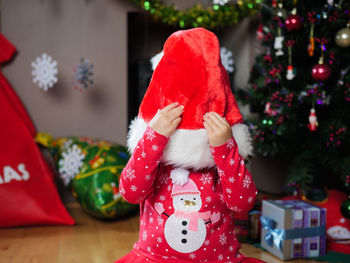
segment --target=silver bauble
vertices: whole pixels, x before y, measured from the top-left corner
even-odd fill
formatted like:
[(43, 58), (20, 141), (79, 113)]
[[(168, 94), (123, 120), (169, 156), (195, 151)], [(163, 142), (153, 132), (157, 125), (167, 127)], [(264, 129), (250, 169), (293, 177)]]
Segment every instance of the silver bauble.
[(336, 44), (341, 47), (345, 48), (350, 46), (350, 28), (348, 27), (347, 27), (340, 30), (336, 33), (335, 40)]

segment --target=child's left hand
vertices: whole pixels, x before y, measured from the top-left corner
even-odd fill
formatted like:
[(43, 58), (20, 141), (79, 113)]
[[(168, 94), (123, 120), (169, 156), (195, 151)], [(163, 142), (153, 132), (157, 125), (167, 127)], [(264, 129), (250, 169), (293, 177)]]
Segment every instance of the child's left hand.
[(220, 116), (218, 113), (214, 112), (207, 112), (203, 117), (203, 124), (207, 132), (210, 146), (215, 147), (219, 146), (225, 143), (230, 139), (233, 137), (231, 127), (225, 118)]

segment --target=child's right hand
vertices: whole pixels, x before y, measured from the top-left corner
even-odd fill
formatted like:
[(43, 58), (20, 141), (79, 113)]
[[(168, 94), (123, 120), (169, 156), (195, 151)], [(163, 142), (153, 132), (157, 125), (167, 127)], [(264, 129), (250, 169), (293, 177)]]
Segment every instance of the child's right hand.
[(150, 122), (149, 125), (152, 129), (158, 133), (167, 137), (170, 137), (172, 133), (176, 130), (181, 121), (181, 116), (183, 112), (184, 106), (180, 105), (179, 107), (177, 103), (172, 103), (157, 112), (157, 113)]

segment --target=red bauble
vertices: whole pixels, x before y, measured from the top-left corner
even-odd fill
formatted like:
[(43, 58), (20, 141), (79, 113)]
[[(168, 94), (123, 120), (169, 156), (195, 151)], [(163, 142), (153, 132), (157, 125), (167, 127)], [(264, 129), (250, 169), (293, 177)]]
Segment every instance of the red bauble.
[(331, 70), (329, 66), (324, 64), (318, 64), (314, 66), (312, 70), (312, 77), (317, 81), (323, 81), (329, 78), (330, 74), (331, 74)]
[(291, 15), (285, 20), (285, 24), (286, 28), (288, 31), (297, 30), (301, 27), (302, 23), (301, 18), (299, 15), (295, 14), (296, 15)]

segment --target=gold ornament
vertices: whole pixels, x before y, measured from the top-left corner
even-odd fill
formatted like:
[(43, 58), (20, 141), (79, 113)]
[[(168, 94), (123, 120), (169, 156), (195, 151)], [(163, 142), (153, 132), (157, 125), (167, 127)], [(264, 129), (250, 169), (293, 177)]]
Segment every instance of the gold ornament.
[(345, 48), (350, 46), (350, 22), (349, 22), (346, 28), (344, 28), (340, 30), (336, 33), (335, 40), (336, 44), (341, 47)]

